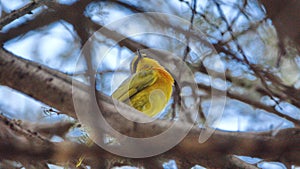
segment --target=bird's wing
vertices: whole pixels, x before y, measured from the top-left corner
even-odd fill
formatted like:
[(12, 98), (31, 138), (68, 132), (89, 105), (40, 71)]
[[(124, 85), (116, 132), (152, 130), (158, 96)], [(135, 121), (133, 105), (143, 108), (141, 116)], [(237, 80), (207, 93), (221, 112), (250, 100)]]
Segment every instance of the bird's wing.
[(153, 70), (143, 70), (133, 74), (133, 76), (125, 80), (116, 90), (112, 95), (112, 97), (118, 100), (123, 102), (130, 98), (132, 96), (139, 92), (145, 88), (154, 84), (158, 77), (157, 72)]

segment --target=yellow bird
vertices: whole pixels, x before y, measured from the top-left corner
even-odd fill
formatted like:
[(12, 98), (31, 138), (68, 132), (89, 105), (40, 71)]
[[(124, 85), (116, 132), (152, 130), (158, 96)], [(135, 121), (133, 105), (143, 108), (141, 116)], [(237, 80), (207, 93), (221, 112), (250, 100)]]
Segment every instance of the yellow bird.
[[(130, 70), (131, 68), (132, 75), (121, 84), (112, 95), (112, 97), (129, 105), (151, 117), (155, 116), (164, 109), (171, 97), (172, 93), (172, 88), (174, 80), (170, 73), (162, 66), (155, 60), (150, 58), (145, 57), (137, 50), (138, 55), (132, 60)], [(75, 167), (79, 167), (82, 163), (85, 157), (83, 154), (79, 159)], [(86, 144), (91, 145), (93, 142), (89, 142)]]
[(143, 56), (138, 49), (137, 53), (138, 55), (132, 60), (131, 65), (131, 69), (132, 75), (127, 79), (116, 89), (112, 95), (112, 97), (129, 105), (151, 117), (155, 116), (164, 109), (171, 97), (172, 93), (172, 88), (174, 80), (170, 73), (162, 66), (156, 60)]

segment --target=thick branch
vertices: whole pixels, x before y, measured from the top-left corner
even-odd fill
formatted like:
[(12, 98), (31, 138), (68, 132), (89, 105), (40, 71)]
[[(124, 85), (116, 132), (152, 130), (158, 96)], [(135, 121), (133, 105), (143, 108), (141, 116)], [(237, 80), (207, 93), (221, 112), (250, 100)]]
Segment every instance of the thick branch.
[[(195, 159), (207, 158), (208, 153), (214, 155), (214, 153), (243, 155), (263, 158), (269, 160), (277, 160), (299, 165), (300, 159), (300, 151), (298, 146), (300, 143), (299, 129), (286, 129), (274, 136), (270, 133), (250, 133), (226, 132), (216, 131), (210, 139), (203, 144), (199, 144), (198, 140), (200, 129), (195, 127), (187, 137), (177, 146), (172, 150), (165, 154), (169, 157), (180, 156), (178, 157), (186, 156), (187, 160), (190, 158)], [(0, 56), (0, 83), (11, 87), (29, 95), (75, 118), (74, 109), (72, 99), (72, 86), (69, 77), (65, 75), (55, 71), (16, 57), (9, 53), (1, 50)], [(126, 120), (120, 116), (112, 103), (110, 98), (101, 94), (101, 104), (104, 105), (106, 120), (117, 130), (128, 135), (138, 137), (147, 137), (159, 134), (167, 129), (171, 124), (167, 121), (162, 121), (158, 120), (148, 125), (141, 124)], [(123, 104), (120, 104), (127, 117), (135, 119), (140, 119), (149, 118), (142, 114)], [(79, 93), (80, 99), (85, 103), (89, 97), (86, 91), (87, 87), (79, 83), (73, 83), (73, 90)], [(180, 130), (187, 125), (184, 123), (179, 123), (176, 129)]]
[[(202, 144), (198, 144), (198, 138), (199, 132), (208, 132), (205, 130), (194, 127), (188, 136), (183, 139), (181, 143), (171, 150), (154, 158), (175, 158), (179, 157), (188, 161), (197, 162), (206, 161), (206, 166), (214, 167), (218, 167), (218, 158), (228, 158), (223, 156), (226, 154), (230, 154), (245, 155), (263, 158), (267, 160), (274, 160), (281, 161), (286, 163), (299, 165), (300, 151), (299, 145), (300, 143), (300, 129), (284, 129), (274, 135), (268, 132), (254, 133), (227, 132), (221, 131), (215, 131), (208, 141)], [(86, 154), (89, 157), (104, 159), (120, 158), (103, 150), (97, 146), (89, 147), (70, 142), (52, 143), (38, 135), (38, 133), (33, 133), (11, 122), (7, 119), (1, 116), (0, 121), (0, 125), (2, 129), (0, 133), (0, 156), (2, 159), (33, 160), (41, 161), (43, 160), (59, 162), (64, 162), (75, 159), (82, 153)], [(225, 163), (221, 160), (222, 165), (226, 164), (225, 168), (230, 168), (231, 163)], [(237, 166), (237, 159), (230, 157), (225, 161), (234, 160)], [(133, 159), (130, 161), (139, 161), (139, 159)], [(213, 161), (217, 164), (208, 164)], [(160, 127), (158, 122), (156, 125)], [(147, 132), (151, 132), (149, 129)]]
[(45, 124), (43, 123), (38, 123), (22, 122), (20, 125), (24, 128), (26, 128), (34, 132), (37, 132), (44, 136), (48, 138), (50, 138), (54, 135), (61, 136), (59, 137), (64, 137), (65, 135), (69, 130), (73, 125), (74, 127), (74, 122), (62, 121), (64, 122), (50, 123)]
[[(68, 21), (72, 21), (78, 24), (75, 25), (81, 25), (80, 22), (77, 17), (80, 16), (84, 17), (83, 13), (85, 8), (89, 3), (93, 1), (94, 0), (82, 0), (76, 2), (70, 6), (66, 5), (58, 4), (54, 2), (45, 2), (45, 5), (49, 5), (49, 6), (54, 8), (58, 8), (58, 10), (53, 11), (53, 9), (49, 9), (43, 12), (35, 18), (15, 28), (13, 28), (4, 33), (0, 33), (0, 43), (2, 44), (7, 41), (16, 37), (27, 33), (38, 28), (45, 26), (62, 19), (68, 18), (67, 22)], [(32, 6), (36, 8), (38, 6)], [(83, 30), (86, 27), (82, 27)], [(71, 12), (71, 11), (75, 11), (76, 12)]]
[(42, 5), (43, 0), (35, 0), (37, 1), (33, 1), (29, 3), (23, 7), (19, 9), (12, 12), (6, 16), (0, 19), (0, 30), (6, 25), (10, 23), (16, 19), (17, 19), (22, 16), (26, 14), (30, 14), (32, 10)]
[(297, 44), (299, 50), (300, 42), (300, 15), (299, 13), (300, 1), (296, 0), (273, 0), (272, 2), (267, 0), (260, 0), (266, 9), (266, 13), (269, 18), (272, 19), (272, 22), (275, 26), (280, 39), (280, 40), (284, 40), (285, 37), (289, 37), (289, 38), (294, 40)]

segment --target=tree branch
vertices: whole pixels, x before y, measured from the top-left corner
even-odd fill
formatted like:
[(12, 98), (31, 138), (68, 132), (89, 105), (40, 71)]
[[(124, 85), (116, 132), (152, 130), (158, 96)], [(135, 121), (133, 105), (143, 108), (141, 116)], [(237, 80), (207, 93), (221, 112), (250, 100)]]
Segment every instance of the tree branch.
[[(251, 168), (255, 168), (244, 164), (240, 164), (238, 158), (230, 157), (226, 160), (219, 160), (215, 158), (226, 158), (223, 154), (228, 154), (245, 155), (263, 158), (266, 160), (276, 160), (291, 164), (299, 165), (300, 149), (297, 145), (300, 144), (300, 129), (286, 129), (282, 130), (275, 135), (269, 132), (252, 133), (250, 132), (246, 133), (234, 132), (215, 131), (211, 138), (206, 142), (202, 144), (198, 144), (198, 136), (200, 131), (207, 132), (206, 129), (201, 129), (194, 127), (187, 137), (184, 138), (181, 143), (169, 151), (161, 155), (152, 158), (162, 159), (163, 158), (182, 158), (178, 161), (190, 161), (190, 165), (194, 165), (198, 162), (206, 161), (205, 166), (220, 168), (220, 166), (230, 168), (234, 165), (236, 166), (241, 165)], [(68, 141), (57, 143), (50, 142), (42, 137), (37, 133), (33, 133), (20, 127), (1, 115), (0, 121), (0, 125), (2, 129), (0, 133), (0, 158), (5, 159), (30, 160), (55, 162), (56, 163), (63, 163), (78, 158), (81, 153), (83, 153), (92, 158), (103, 159), (119, 159), (121, 158), (107, 152), (96, 146), (90, 147), (87, 146), (69, 142)], [(129, 159), (130, 163), (138, 164), (141, 160), (136, 159)], [(216, 163), (210, 165), (211, 161)], [(230, 162), (225, 162), (229, 160)]]
[(19, 19), (17, 18), (21, 17), (26, 14), (30, 14), (32, 10), (43, 5), (43, 4), (45, 0), (34, 0), (36, 1), (32, 1), (23, 7), (19, 9), (12, 12), (4, 17), (0, 19), (0, 30), (6, 25), (10, 23), (16, 19)]
[[(208, 132), (204, 129), (200, 129), (195, 126), (188, 135), (182, 142), (169, 152), (163, 155), (171, 158), (175, 156), (185, 157), (186, 160), (190, 159), (206, 159), (215, 152), (223, 154), (232, 154), (250, 156), (262, 158), (268, 160), (272, 160), (283, 161), (299, 165), (300, 159), (300, 148), (296, 145), (300, 145), (300, 133), (299, 129), (287, 129), (279, 131), (274, 137), (272, 133), (251, 133), (229, 132), (216, 131), (208, 141), (203, 144), (198, 144), (199, 131)], [(74, 110), (74, 106), (72, 100), (72, 85), (68, 76), (50, 69), (32, 63), (23, 59), (14, 57), (13, 54), (0, 50), (0, 84), (8, 86), (20, 91), (56, 108), (64, 113), (76, 118)], [(156, 135), (166, 130), (171, 123), (167, 121), (158, 120), (148, 125), (140, 123), (135, 123), (124, 119), (115, 108), (110, 97), (104, 95), (100, 93), (102, 100), (99, 100), (104, 106), (106, 113), (103, 114), (108, 122), (118, 131), (127, 135), (135, 137), (148, 137)], [(89, 97), (87, 93), (87, 86), (75, 81), (73, 84), (73, 90), (78, 93), (82, 102), (86, 102)], [(135, 119), (144, 119), (148, 117), (125, 105), (126, 104), (119, 103), (126, 116)], [(177, 127), (179, 131), (187, 125), (180, 122)]]

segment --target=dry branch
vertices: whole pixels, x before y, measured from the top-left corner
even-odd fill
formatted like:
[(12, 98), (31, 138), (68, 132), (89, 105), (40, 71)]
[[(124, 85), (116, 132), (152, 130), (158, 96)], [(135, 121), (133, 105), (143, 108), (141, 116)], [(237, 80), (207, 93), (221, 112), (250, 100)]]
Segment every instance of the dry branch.
[[(263, 158), (266, 160), (276, 160), (291, 164), (299, 165), (300, 149), (297, 145), (300, 144), (300, 129), (285, 129), (274, 135), (270, 132), (252, 133), (227, 132), (221, 131), (216, 131), (208, 141), (203, 144), (198, 144), (198, 136), (201, 129), (197, 128), (193, 128), (189, 135), (183, 139), (181, 143), (171, 150), (161, 155), (143, 160), (145, 162), (149, 161), (153, 158), (161, 159), (166, 158), (179, 158), (179, 162), (186, 163), (190, 160), (191, 166), (197, 164), (197, 162), (202, 162), (208, 166), (217, 168), (221, 166), (228, 168), (232, 167), (232, 163), (226, 162), (230, 160), (239, 161), (232, 157), (225, 157), (224, 154), (232, 154), (253, 156)], [(121, 158), (107, 152), (96, 146), (91, 147), (69, 142), (53, 143), (43, 138), (37, 133), (31, 132), (1, 116), (0, 123), (2, 130), (0, 134), (0, 157), (3, 159), (23, 160), (50, 161), (57, 163), (67, 162), (77, 158), (82, 153), (86, 154), (89, 157), (100, 159), (119, 159)], [(137, 164), (143, 159), (129, 159), (130, 163)], [(242, 164), (240, 164), (250, 168), (252, 167)], [(185, 166), (188, 164), (180, 164)], [(206, 132), (203, 128), (202, 131)]]
[(298, 51), (300, 51), (300, 19), (299, 21), (300, 16), (298, 10), (300, 6), (300, 2), (296, 0), (273, 0), (272, 3), (270, 1), (266, 0), (260, 0), (260, 1), (264, 6), (266, 10), (266, 14), (268, 18), (272, 19), (272, 22), (275, 26), (279, 37), (282, 43), (286, 37), (290, 38), (291, 39), (295, 42), (296, 42), (298, 47)]
[(23, 121), (19, 124), (23, 127), (21, 128), (26, 128), (34, 132), (36, 132), (48, 138), (50, 138), (55, 135), (62, 137), (64, 137), (67, 132), (69, 131), (72, 126), (74, 126), (74, 122), (69, 121), (65, 121), (54, 123), (37, 123), (25, 122)]
[[(185, 156), (184, 160), (189, 161), (196, 159), (195, 161), (202, 161), (198, 159), (209, 159), (210, 155), (215, 156), (222, 154), (232, 154), (259, 157), (268, 160), (281, 161), (287, 163), (299, 165), (300, 151), (298, 145), (300, 145), (300, 133), (299, 129), (286, 129), (281, 131), (273, 137), (272, 132), (268, 133), (249, 133), (216, 131), (210, 139), (202, 145), (198, 143), (199, 132), (202, 130), (195, 126), (188, 135), (180, 144), (163, 155), (170, 158)], [(74, 109), (72, 99), (72, 87), (68, 76), (50, 69), (14, 56), (10, 53), (0, 50), (0, 84), (6, 85), (22, 92), (50, 105), (68, 115), (75, 117)], [(99, 100), (104, 106), (106, 120), (122, 133), (132, 136), (143, 137), (155, 135), (167, 129), (170, 124), (166, 121), (157, 120), (149, 125), (137, 124), (133, 122), (122, 119), (116, 110), (109, 97), (101, 94), (101, 98), (105, 100)], [(143, 118), (148, 118), (125, 105), (121, 104), (123, 110), (128, 116), (136, 119)], [(82, 94), (82, 101), (89, 98), (86, 90), (87, 87), (77, 82), (73, 87)], [(179, 131), (187, 125), (181, 122), (177, 127)]]
[(42, 4), (43, 6), (43, 1), (46, 1), (44, 0), (35, 0), (37, 1), (33, 1), (29, 3), (23, 7), (17, 10), (11, 12), (11, 13), (4, 17), (0, 19), (0, 30), (6, 25), (10, 23), (16, 19), (19, 19), (17, 18), (21, 17), (26, 14), (31, 14), (31, 11), (36, 8), (41, 6)]

